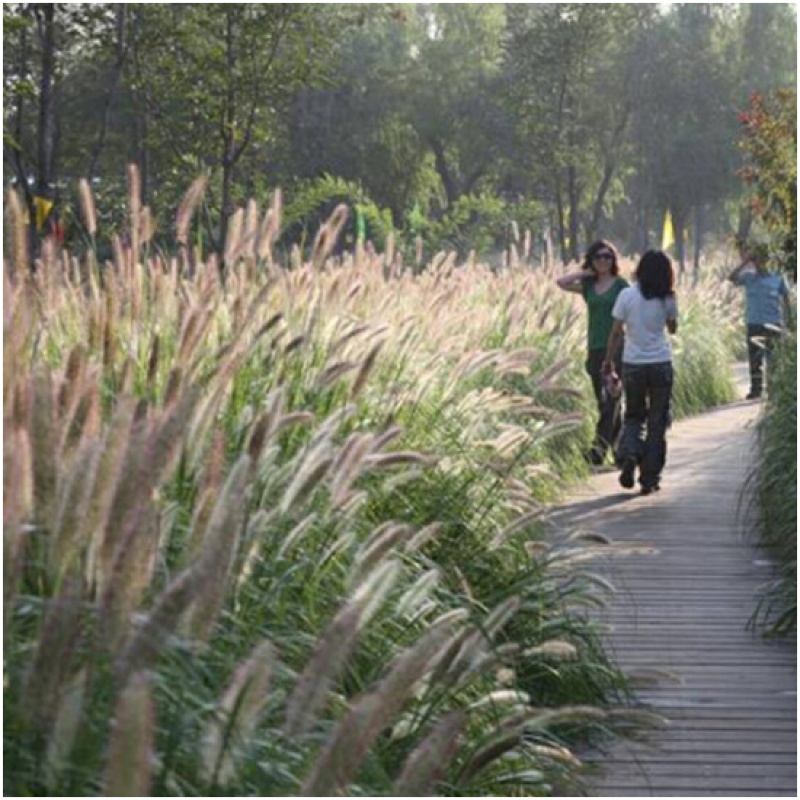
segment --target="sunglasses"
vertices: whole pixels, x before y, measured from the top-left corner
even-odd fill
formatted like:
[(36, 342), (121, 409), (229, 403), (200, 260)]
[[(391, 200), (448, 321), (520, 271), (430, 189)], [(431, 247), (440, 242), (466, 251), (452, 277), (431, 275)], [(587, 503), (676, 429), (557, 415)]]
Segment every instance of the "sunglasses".
[(614, 257), (612, 253), (605, 252), (607, 253), (598, 253), (593, 256), (593, 260), (609, 260), (613, 261)]

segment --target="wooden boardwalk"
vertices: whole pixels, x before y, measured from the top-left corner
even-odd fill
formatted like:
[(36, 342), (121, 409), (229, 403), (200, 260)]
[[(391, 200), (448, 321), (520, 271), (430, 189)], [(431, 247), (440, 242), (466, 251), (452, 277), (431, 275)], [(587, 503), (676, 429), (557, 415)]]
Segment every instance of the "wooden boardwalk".
[(670, 720), (667, 727), (653, 731), (646, 742), (619, 741), (601, 760), (602, 768), (592, 780), (594, 794), (609, 796), (691, 795), (797, 796), (796, 642), (769, 643), (746, 628), (759, 588), (771, 574), (770, 560), (746, 539), (739, 509), (740, 493), (754, 456), (757, 404), (740, 402), (676, 424), (670, 432), (668, 461), (659, 493), (646, 497), (620, 489), (616, 473), (598, 475), (557, 514), (560, 520), (587, 530), (597, 531), (616, 541), (650, 545), (658, 552), (608, 561), (601, 569), (618, 591), (601, 617), (610, 627), (607, 643), (623, 670), (651, 681), (636, 691), (639, 699)]

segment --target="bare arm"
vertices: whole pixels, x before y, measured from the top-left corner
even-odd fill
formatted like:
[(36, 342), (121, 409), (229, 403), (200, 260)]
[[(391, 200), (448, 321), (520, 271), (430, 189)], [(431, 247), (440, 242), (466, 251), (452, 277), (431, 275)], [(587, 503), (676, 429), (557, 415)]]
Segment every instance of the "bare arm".
[(784, 327), (788, 328), (791, 327), (792, 322), (793, 318), (793, 314), (791, 302), (789, 294), (784, 294), (782, 298), (783, 309), (784, 313)]
[(618, 349), (624, 333), (624, 323), (620, 320), (615, 320), (608, 340), (606, 352), (602, 367), (604, 371), (610, 371), (613, 367)]
[(666, 316), (665, 323), (667, 330), (670, 334), (675, 334), (678, 327), (677, 321), (678, 313), (678, 309), (676, 297), (674, 293), (671, 293), (664, 298)]
[(588, 278), (594, 277), (593, 273), (587, 269), (565, 274), (557, 278), (556, 282), (558, 287), (562, 290), (577, 293), (582, 292), (582, 282)]
[(737, 267), (732, 270), (728, 275), (728, 280), (735, 284), (738, 284), (738, 280), (740, 275), (744, 268), (750, 265), (751, 261), (749, 257), (745, 257), (741, 264)]

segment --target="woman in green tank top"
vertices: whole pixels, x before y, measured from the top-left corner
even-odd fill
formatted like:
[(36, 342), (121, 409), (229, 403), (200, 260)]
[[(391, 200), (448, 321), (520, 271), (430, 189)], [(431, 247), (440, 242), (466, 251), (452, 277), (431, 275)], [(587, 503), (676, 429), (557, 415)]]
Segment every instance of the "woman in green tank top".
[[(599, 465), (603, 463), (609, 450), (613, 450), (621, 428), (621, 391), (608, 391), (604, 385), (602, 366), (608, 341), (613, 325), (612, 309), (619, 294), (629, 283), (619, 276), (618, 256), (615, 247), (605, 240), (600, 240), (593, 243), (587, 250), (581, 270), (558, 277), (557, 285), (563, 290), (581, 294), (587, 304), (588, 314), (588, 355), (585, 367), (591, 379), (598, 409), (598, 418), (594, 442), (587, 457), (592, 464)], [(621, 361), (622, 345), (616, 354), (617, 374), (621, 374)]]

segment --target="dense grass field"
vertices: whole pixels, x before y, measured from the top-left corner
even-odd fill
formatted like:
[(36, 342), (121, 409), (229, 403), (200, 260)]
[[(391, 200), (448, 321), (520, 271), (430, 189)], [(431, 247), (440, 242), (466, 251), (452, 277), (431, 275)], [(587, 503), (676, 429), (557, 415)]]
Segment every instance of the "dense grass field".
[(759, 455), (751, 480), (760, 526), (761, 540), (777, 559), (779, 565), (777, 577), (766, 586), (754, 617), (769, 634), (783, 635), (796, 632), (797, 622), (797, 400), (797, 342), (796, 322), (791, 331), (778, 343), (768, 369), (768, 395), (758, 427)]
[[(98, 266), (91, 246), (81, 257), (45, 251), (34, 275), (27, 268), (21, 220), (10, 201), (12, 244), (4, 275), (4, 776), (8, 794), (277, 795), (561, 794), (577, 790), (582, 768), (573, 746), (588, 736), (621, 733), (641, 721), (587, 611), (604, 602), (612, 588), (592, 568), (594, 558), (626, 551), (587, 532), (555, 530), (547, 524), (547, 508), (589, 472), (582, 456), (591, 440), (593, 402), (583, 367), (585, 320), (581, 300), (554, 288), (555, 271), (518, 265), (499, 270), (441, 253), (422, 271), (408, 271), (394, 252), (330, 257), (343, 209), (322, 229), (309, 258), (278, 264), (272, 251), (281, 226), (279, 194), (262, 217), (254, 203), (232, 220), (223, 274), (217, 261), (184, 248), (175, 256), (157, 252), (134, 190), (131, 235), (113, 241), (114, 262)], [(738, 305), (729, 289), (712, 279), (678, 288), (683, 323), (676, 341), (676, 414), (690, 413), (732, 397), (728, 358), (738, 341)], [(194, 187), (177, 214), (178, 239), (186, 242), (200, 187)], [(84, 212), (91, 243), (96, 235), (91, 199), (84, 191)]]

